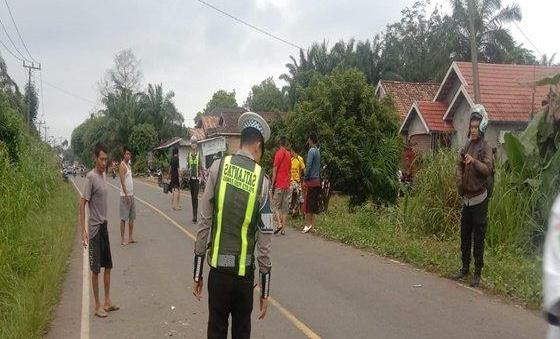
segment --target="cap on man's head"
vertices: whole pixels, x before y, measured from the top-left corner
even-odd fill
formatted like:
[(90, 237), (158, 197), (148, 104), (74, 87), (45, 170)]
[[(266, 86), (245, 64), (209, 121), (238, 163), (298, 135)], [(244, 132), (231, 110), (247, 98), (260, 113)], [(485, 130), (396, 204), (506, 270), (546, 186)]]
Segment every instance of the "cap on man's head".
[(192, 136), (190, 139), (191, 144), (197, 144), (198, 142), (198, 138), (197, 140), (196, 136)]
[(254, 128), (260, 132), (265, 142), (269, 140), (271, 133), (270, 128), (268, 124), (261, 116), (256, 113), (252, 112), (247, 112), (242, 114), (239, 118), (238, 123), (239, 128), (241, 131), (247, 128)]

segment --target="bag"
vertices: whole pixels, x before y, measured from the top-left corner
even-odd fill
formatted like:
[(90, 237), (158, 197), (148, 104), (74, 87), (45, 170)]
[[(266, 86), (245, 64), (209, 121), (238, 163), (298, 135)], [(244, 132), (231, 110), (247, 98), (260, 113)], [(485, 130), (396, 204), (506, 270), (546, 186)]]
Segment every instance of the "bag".
[(163, 192), (164, 194), (168, 194), (170, 190), (169, 187), (170, 189), (170, 185), (169, 183), (165, 183), (164, 181), (163, 186)]

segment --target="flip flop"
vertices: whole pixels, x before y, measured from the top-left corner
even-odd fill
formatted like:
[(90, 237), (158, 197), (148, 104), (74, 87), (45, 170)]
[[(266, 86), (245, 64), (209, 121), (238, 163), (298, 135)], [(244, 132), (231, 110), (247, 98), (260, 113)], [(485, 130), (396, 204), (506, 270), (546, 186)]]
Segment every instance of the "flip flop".
[(102, 318), (104, 318), (108, 317), (108, 313), (102, 308), (101, 308), (97, 310), (94, 315), (97, 317)]
[(284, 232), (283, 228), (285, 227), (278, 227), (274, 232), (275, 235), (279, 233), (280, 232)]
[(104, 307), (104, 311), (106, 312), (110, 312), (119, 310), (121, 308), (117, 305), (113, 304), (111, 305), (107, 308), (105, 309)]
[(137, 243), (137, 241), (135, 240), (131, 240), (133, 241), (129, 241), (129, 244)]

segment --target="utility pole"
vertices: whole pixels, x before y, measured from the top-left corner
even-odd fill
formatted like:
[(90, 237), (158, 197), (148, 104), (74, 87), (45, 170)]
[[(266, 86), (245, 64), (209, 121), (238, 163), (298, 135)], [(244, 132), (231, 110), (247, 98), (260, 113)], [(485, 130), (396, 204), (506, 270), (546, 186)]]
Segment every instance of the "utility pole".
[[(28, 69), (28, 85), (31, 89), (31, 78), (32, 70), (41, 70), (41, 64), (39, 63), (32, 62), (30, 63), (23, 60), (23, 67)], [(28, 98), (28, 107), (26, 119), (29, 130), (31, 130), (31, 105), (30, 98)]]
[(470, 33), (470, 40), (471, 52), (472, 66), (473, 80), (475, 100), (475, 104), (479, 104), (481, 99), (480, 96), (479, 78), (478, 65), (478, 50), (476, 42), (475, 21), (476, 10), (475, 5), (475, 0), (467, 0), (468, 4), (469, 19)]

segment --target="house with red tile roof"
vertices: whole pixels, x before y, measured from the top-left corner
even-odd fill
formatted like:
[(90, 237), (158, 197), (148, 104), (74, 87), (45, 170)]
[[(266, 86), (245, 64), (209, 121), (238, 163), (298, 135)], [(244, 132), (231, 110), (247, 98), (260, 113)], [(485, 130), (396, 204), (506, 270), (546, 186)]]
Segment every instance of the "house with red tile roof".
[(378, 98), (382, 99), (388, 96), (392, 99), (401, 121), (403, 120), (409, 111), (412, 104), (416, 101), (430, 101), (433, 99), (439, 88), (439, 84), (435, 83), (418, 83), (394, 81), (384, 80), (380, 80), (376, 88), (375, 94)]
[[(500, 152), (505, 133), (524, 130), (534, 114), (539, 111), (549, 91), (549, 86), (537, 86), (536, 82), (543, 78), (560, 73), (560, 67), (555, 67), (524, 65), (486, 64), (481, 62), (479, 69), (481, 100), (489, 116), (489, 123), (485, 138), (493, 148)], [(450, 146), (459, 148), (466, 144), (471, 109), (474, 105), (474, 90), (472, 76), (472, 64), (468, 62), (454, 62), (451, 66), (433, 98), (428, 102), (415, 101), (411, 106), (402, 123), (400, 130), (402, 134), (415, 150), (422, 151), (434, 150), (442, 140)]]
[[(211, 115), (211, 114), (200, 116), (195, 129), (193, 129), (193, 134), (196, 130), (197, 135), (203, 135), (203, 138), (196, 138), (199, 140), (214, 139), (222, 136), (225, 140), (227, 153), (231, 154), (236, 152), (239, 148), (240, 144), (240, 131), (238, 127), (238, 118), (248, 110), (242, 109), (221, 109), (218, 115)], [(270, 112), (255, 112), (260, 115), (270, 124), (275, 120), (285, 118), (286, 113)]]

